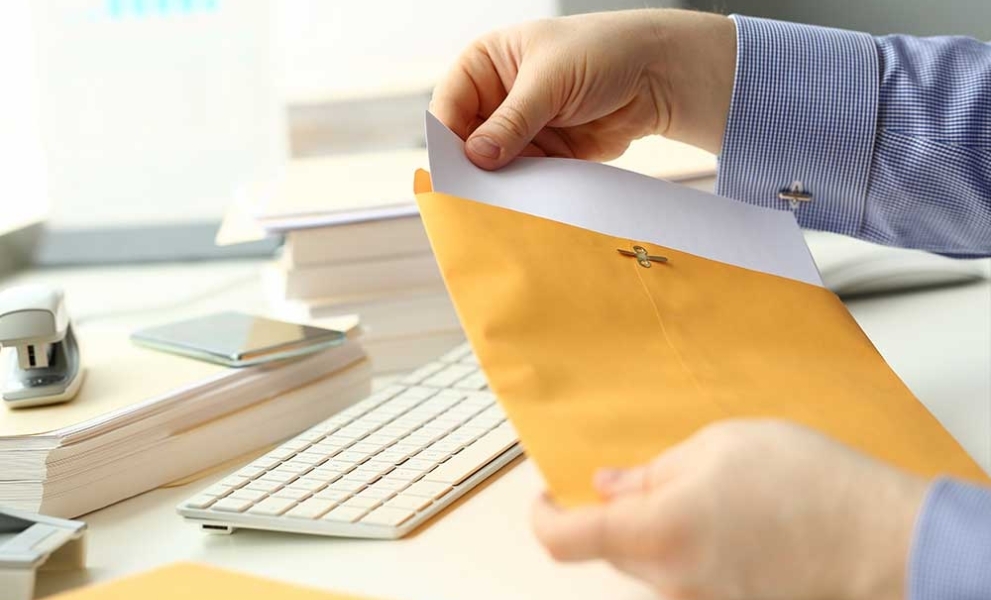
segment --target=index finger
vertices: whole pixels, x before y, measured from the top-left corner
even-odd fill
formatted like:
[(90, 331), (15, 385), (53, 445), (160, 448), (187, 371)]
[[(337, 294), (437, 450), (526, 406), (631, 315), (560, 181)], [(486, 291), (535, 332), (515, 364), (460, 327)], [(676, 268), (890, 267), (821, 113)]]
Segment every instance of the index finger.
[(434, 88), (429, 108), (430, 112), (462, 139), (466, 139), (483, 120), (495, 110), (507, 94), (501, 79), (481, 41), (476, 41), (460, 55), (456, 62), (442, 80)]

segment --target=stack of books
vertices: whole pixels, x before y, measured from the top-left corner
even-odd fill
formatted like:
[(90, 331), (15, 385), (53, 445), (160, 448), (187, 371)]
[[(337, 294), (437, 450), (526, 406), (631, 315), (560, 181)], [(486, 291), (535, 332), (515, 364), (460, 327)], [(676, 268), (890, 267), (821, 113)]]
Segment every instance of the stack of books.
[(248, 368), (234, 369), (133, 346), (126, 330), (82, 328), (78, 332), (86, 374), (80, 393), (73, 401), (60, 405), (18, 409), (0, 407), (0, 505), (69, 519), (267, 448), (302, 431), (367, 396), (370, 391), (371, 368), (362, 348), (354, 341), (298, 359)]
[(444, 352), (464, 340), (460, 325), (449, 299), (413, 199), (412, 186), (413, 173), (427, 164), (425, 151), (418, 149), (293, 160), (276, 181), (258, 183), (246, 189), (253, 222), (269, 235), (284, 235), (285, 243), (280, 256), (265, 272), (265, 287), (274, 317), (324, 326), (324, 319), (356, 313), (361, 319), (361, 340), (378, 372), (402, 371), (417, 367), (427, 358)]

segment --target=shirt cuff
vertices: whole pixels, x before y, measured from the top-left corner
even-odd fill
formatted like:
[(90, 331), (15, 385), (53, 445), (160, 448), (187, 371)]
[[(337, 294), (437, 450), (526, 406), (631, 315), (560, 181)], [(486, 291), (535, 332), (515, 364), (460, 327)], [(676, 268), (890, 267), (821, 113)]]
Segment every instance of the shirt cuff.
[[(800, 226), (854, 235), (861, 229), (875, 135), (879, 80), (878, 55), (874, 39), (868, 34), (733, 15), (737, 30), (737, 60), (735, 81), (719, 165), (717, 193), (760, 206), (793, 210)], [(791, 190), (811, 195), (810, 201), (781, 200), (778, 193)]]
[(918, 520), (909, 561), (908, 584), (908, 599), (913, 600), (977, 600), (991, 598), (991, 490), (948, 480), (942, 479), (935, 482), (928, 493)]

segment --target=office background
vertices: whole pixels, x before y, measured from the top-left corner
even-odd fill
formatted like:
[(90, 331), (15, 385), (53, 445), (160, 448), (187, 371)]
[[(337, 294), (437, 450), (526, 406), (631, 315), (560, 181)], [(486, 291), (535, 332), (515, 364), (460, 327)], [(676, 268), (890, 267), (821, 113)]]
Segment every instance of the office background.
[(667, 6), (680, 5), (702, 10), (714, 10), (730, 13), (735, 12), (757, 16), (817, 24), (872, 32), (876, 34), (903, 33), (918, 35), (968, 35), (991, 41), (991, 4), (985, 0), (948, 0), (944, 3), (930, 0), (687, 0), (683, 2), (652, 0), (559, 0), (562, 11), (569, 14), (608, 9), (626, 9), (647, 6)]
[[(439, 64), (449, 62), (466, 41), (485, 30), (521, 20), (545, 16), (652, 6), (677, 6), (733, 12), (868, 31), (877, 34), (900, 32), (920, 35), (959, 34), (991, 40), (991, 4), (985, 0), (821, 0), (511, 0), (462, 3), (457, 0), (436, 0), (416, 4), (381, 2), (372, 6), (358, 2), (324, 3), (317, 0), (280, 0), (273, 10), (274, 86), (283, 96), (288, 112), (289, 156), (303, 156), (410, 146), (423, 143), (418, 119), (429, 98), (429, 84), (407, 86), (407, 93), (367, 94), (379, 79), (394, 86), (393, 75), (379, 77), (376, 73), (397, 73), (393, 66), (401, 60), (409, 81), (416, 81), (418, 69), (436, 70)], [(31, 254), (44, 265), (160, 260), (177, 260), (272, 253), (273, 243), (218, 251), (212, 244), (213, 235), (227, 200), (219, 194), (210, 203), (192, 199), (172, 204), (146, 197), (123, 201), (103, 197), (95, 205), (90, 198), (64, 199), (54, 207), (53, 229), (40, 244), (32, 239), (13, 248), (9, 240), (0, 240), (5, 255), (0, 264)], [(52, 7), (50, 12), (72, 6), (132, 6), (95, 0), (78, 3), (46, 0), (38, 5)], [(86, 176), (113, 178), (142, 169), (102, 168), (85, 168)], [(184, 3), (205, 13), (232, 8), (235, 4), (210, 1)], [(5, 35), (6, 56), (17, 56), (31, 41)], [(204, 186), (190, 178), (197, 164), (214, 164), (188, 159), (188, 165), (174, 165), (192, 185)], [(4, 110), (15, 128), (38, 117), (22, 118), (23, 110)], [(78, 96), (66, 93), (58, 95), (69, 115), (78, 109), (65, 104)], [(29, 95), (12, 95), (22, 108), (35, 106)], [(23, 35), (24, 28), (11, 18), (8, 33)], [(43, 194), (43, 190), (26, 177), (29, 192)], [(333, 98), (314, 103), (309, 100), (329, 91)], [(231, 148), (251, 147), (232, 138)], [(262, 23), (249, 17), (244, 22), (256, 28)], [(36, 75), (26, 72), (22, 79), (29, 80)], [(145, 22), (156, 18), (146, 11)], [(383, 13), (382, 6), (397, 7)], [(240, 97), (263, 97), (252, 93)], [(22, 144), (16, 150), (24, 157)]]

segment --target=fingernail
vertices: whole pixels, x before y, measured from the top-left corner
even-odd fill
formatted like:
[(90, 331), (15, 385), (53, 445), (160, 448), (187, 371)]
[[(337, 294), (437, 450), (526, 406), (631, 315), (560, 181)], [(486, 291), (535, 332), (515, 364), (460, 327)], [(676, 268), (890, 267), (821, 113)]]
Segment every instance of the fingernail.
[(473, 137), (467, 141), (468, 149), (475, 154), (486, 158), (497, 159), (500, 155), (501, 150), (499, 146), (488, 137)]

